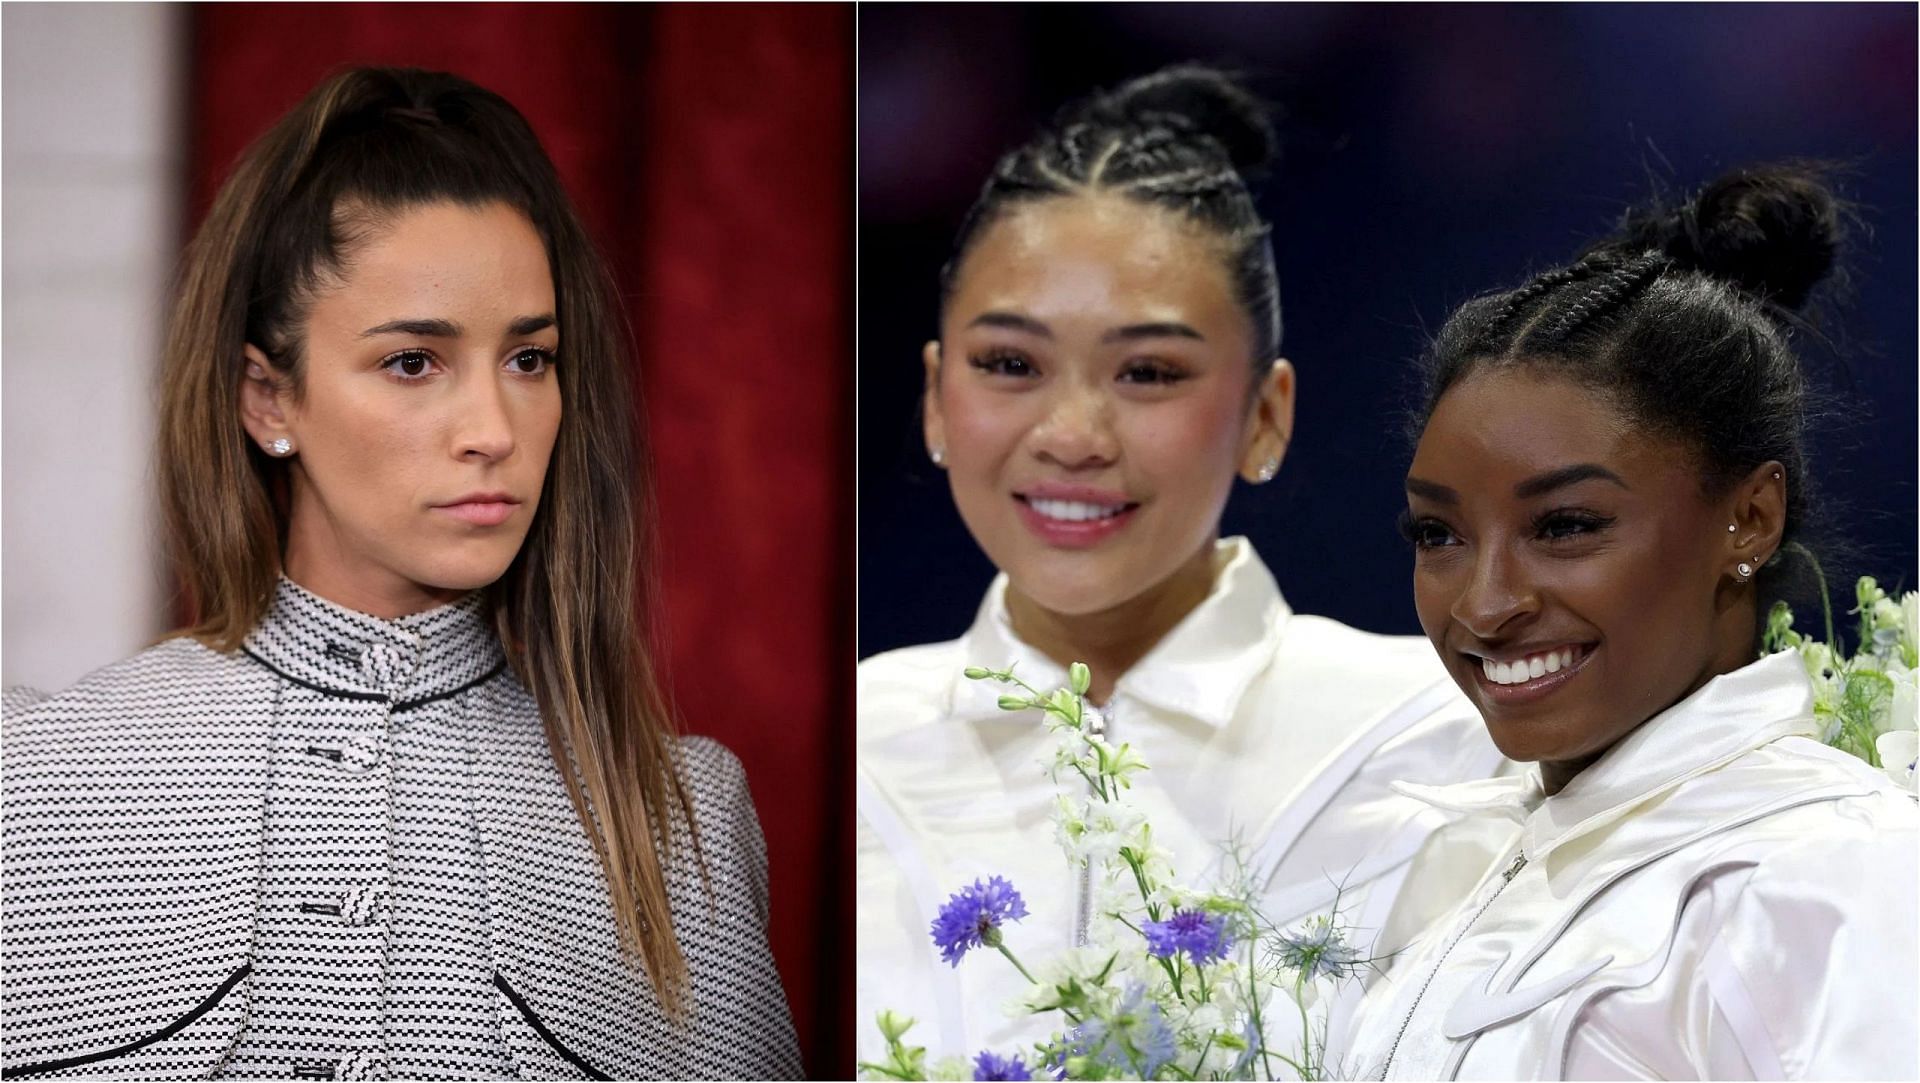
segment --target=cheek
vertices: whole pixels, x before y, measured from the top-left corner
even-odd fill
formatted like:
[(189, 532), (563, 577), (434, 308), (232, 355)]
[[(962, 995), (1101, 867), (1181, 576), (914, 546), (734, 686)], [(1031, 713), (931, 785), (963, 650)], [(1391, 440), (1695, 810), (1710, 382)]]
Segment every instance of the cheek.
[(1164, 404), (1143, 407), (1127, 414), (1124, 441), (1137, 467), (1166, 478), (1178, 478), (1201, 493), (1226, 492), (1236, 472), (1246, 417), (1239, 397), (1210, 394)]
[(963, 478), (974, 472), (995, 469), (1043, 418), (1040, 396), (997, 394), (961, 387), (944, 390), (941, 406), (950, 471)]

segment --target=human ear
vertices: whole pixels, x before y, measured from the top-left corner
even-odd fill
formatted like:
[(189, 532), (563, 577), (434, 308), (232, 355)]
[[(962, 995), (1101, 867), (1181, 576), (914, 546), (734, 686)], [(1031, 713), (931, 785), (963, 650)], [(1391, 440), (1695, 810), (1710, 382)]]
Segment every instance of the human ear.
[[(273, 364), (258, 347), (248, 343), (244, 348), (245, 364), (240, 382), (239, 395), (240, 422), (252, 439), (264, 450), (278, 458), (291, 453), (295, 448), (283, 405), (286, 394)], [(283, 440), (288, 442), (284, 445), (275, 443)]]
[(1290, 443), (1294, 419), (1295, 391), (1295, 371), (1288, 359), (1275, 359), (1255, 387), (1243, 443), (1240, 477), (1253, 484), (1270, 480), (1278, 470)]
[(922, 403), (923, 433), (927, 453), (936, 466), (945, 466), (947, 453), (944, 431), (944, 419), (940, 403), (939, 388), (941, 353), (939, 340), (930, 340), (923, 348), (924, 386)]
[(1757, 467), (1737, 483), (1729, 497), (1728, 521), (1732, 528), (1726, 537), (1728, 565), (1735, 567), (1744, 563), (1751, 569), (1759, 569), (1779, 550), (1784, 532), (1787, 505), (1786, 470), (1779, 461), (1769, 461)]

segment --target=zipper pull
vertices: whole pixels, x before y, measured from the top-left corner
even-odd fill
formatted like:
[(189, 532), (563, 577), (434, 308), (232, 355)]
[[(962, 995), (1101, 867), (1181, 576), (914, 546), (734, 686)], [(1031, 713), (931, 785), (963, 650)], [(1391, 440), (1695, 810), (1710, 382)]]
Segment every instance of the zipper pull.
[(1516, 855), (1514, 862), (1503, 874), (1503, 882), (1510, 882), (1522, 869), (1527, 863), (1527, 858), (1524, 852)]

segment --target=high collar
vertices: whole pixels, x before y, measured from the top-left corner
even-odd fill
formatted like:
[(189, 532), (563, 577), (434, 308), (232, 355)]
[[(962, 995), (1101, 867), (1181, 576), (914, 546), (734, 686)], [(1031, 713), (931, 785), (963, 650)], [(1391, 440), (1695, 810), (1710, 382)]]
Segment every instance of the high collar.
[(1764, 745), (1790, 735), (1816, 735), (1812, 688), (1799, 655), (1788, 652), (1765, 657), (1737, 670), (1714, 677), (1694, 693), (1643, 723), (1550, 797), (1544, 794), (1537, 768), (1518, 775), (1440, 787), (1396, 783), (1394, 789), (1446, 810), (1505, 816), (1522, 824), (1522, 850), (1533, 861), (1563, 844), (1620, 819), (1651, 798)]
[[(1230, 722), (1247, 687), (1271, 662), (1290, 612), (1270, 572), (1244, 537), (1216, 542), (1215, 559), (1219, 570), (1209, 594), (1116, 682), (1112, 701), (1133, 700), (1218, 727)], [(1042, 691), (1067, 683), (1065, 669), (1013, 632), (1005, 601), (1009, 580), (1004, 573), (995, 578), (974, 622), (960, 642), (967, 665), (1001, 668), (1012, 663), (1019, 677)], [(972, 718), (1000, 716), (996, 701), (1004, 689), (992, 682), (967, 680), (957, 671), (950, 679), (947, 714)]]
[(345, 697), (411, 703), (444, 698), (488, 678), (503, 666), (503, 653), (489, 620), (484, 591), (475, 591), (450, 604), (390, 621), (358, 612), (320, 598), (282, 576), (264, 618), (246, 638), (242, 649), (258, 662), (299, 684)]

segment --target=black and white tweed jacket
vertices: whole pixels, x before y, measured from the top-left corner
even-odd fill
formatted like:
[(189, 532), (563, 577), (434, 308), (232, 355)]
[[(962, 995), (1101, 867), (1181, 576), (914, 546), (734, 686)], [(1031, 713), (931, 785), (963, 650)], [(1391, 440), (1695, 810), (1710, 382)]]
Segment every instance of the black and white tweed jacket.
[[(533, 699), (506, 667), (474, 600), (393, 623), (335, 608), (283, 580), (269, 614), (239, 653), (221, 654), (190, 640), (169, 640), (51, 697), (9, 692), (3, 727), (5, 997), (0, 1055), (7, 1075), (186, 1079), (236, 1074), (338, 1079), (469, 1075), (436, 1060), (434, 996), (414, 996), (398, 1028), (377, 929), (380, 899), (314, 907), (313, 919), (376, 927), (341, 930), (375, 946), (325, 981), (284, 983), (281, 1008), (311, 991), (315, 1030), (358, 1028), (356, 1054), (329, 1064), (270, 1073), (229, 1059), (249, 1042), (253, 985), (262, 955), (270, 793), (286, 791), (289, 756), (350, 775), (345, 800), (294, 809), (296, 830), (317, 831), (319, 858), (382, 883), (391, 810), (369, 812), (363, 793), (393, 795), (388, 734), (398, 719), (432, 717), (449, 736), (453, 776), (415, 787), (469, 824), (483, 868), (462, 881), (484, 895), (485, 937), (473, 936), (476, 1012), (494, 1060), (524, 1079), (793, 1078), (801, 1071), (796, 1040), (766, 937), (765, 847), (739, 761), (710, 739), (683, 739), (680, 768), (699, 822), (711, 895), (686, 847), (668, 873), (677, 935), (691, 973), (691, 1012), (684, 1026), (669, 1022), (641, 971), (620, 957), (603, 876), (552, 760)], [(338, 997), (362, 991), (372, 1006), (360, 1014), (337, 1011)], [(402, 1043), (411, 1050), (410, 1071), (388, 1064)]]

